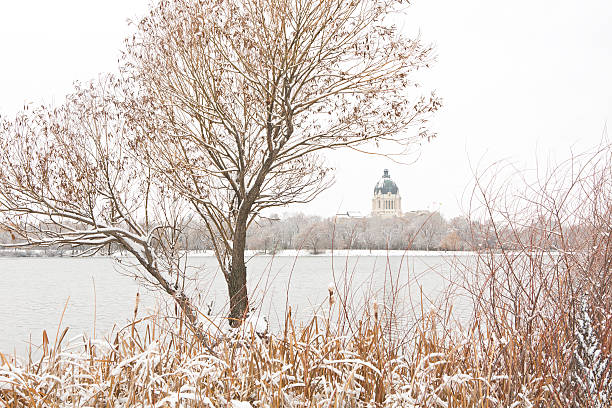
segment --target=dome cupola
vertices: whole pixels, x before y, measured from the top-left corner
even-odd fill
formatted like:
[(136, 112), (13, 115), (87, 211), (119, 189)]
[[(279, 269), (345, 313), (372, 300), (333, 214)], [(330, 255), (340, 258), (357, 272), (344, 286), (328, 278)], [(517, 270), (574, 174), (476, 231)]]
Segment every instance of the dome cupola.
[(399, 194), (399, 190), (395, 182), (390, 177), (388, 169), (385, 169), (382, 178), (376, 183), (372, 200), (372, 216), (390, 217), (393, 216), (400, 217), (402, 216), (401, 207), (401, 198)]
[(393, 194), (397, 194), (399, 190), (395, 182), (390, 178), (388, 169), (385, 169), (384, 172), (383, 177), (379, 180), (375, 186), (374, 190), (374, 194), (382, 194), (384, 195), (389, 193)]

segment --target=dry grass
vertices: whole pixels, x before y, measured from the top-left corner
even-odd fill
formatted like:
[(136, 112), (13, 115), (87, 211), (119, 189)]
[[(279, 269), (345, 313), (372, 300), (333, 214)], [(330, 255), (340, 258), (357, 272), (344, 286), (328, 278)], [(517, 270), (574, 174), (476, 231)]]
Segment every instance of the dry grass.
[[(224, 407), (240, 401), (263, 407), (342, 407), (383, 406), (390, 407), (434, 407), (561, 406), (554, 371), (558, 356), (548, 356), (538, 342), (527, 345), (508, 334), (508, 341), (498, 341), (475, 325), (465, 332), (440, 330), (433, 315), (424, 318), (412, 341), (398, 348), (381, 327), (384, 317), (372, 312), (364, 315), (356, 324), (353, 333), (334, 330), (337, 324), (323, 317), (314, 318), (304, 327), (296, 329), (289, 314), (282, 334), (260, 336), (248, 325), (218, 340), (213, 355), (181, 325), (157, 316), (145, 318), (117, 333), (112, 341), (96, 341), (84, 338), (62, 341), (61, 336), (54, 348), (44, 341), (41, 359), (21, 365), (3, 355), (0, 367), (0, 402), (10, 407), (59, 406), (95, 407), (138, 406)], [(526, 349), (535, 365), (521, 370)]]

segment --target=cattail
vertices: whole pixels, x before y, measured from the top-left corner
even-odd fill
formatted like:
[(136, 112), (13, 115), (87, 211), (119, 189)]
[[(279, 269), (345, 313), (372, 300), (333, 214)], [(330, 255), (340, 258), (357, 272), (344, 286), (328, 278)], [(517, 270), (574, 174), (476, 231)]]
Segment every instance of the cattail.
[(329, 303), (331, 307), (333, 305), (335, 301), (334, 297), (335, 285), (332, 281), (328, 286), (329, 298)]
[(135, 320), (137, 315), (139, 304), (139, 292), (137, 292), (135, 301), (134, 314), (134, 318)]
[(375, 320), (378, 321), (378, 308), (379, 306), (376, 300), (375, 298), (372, 304), (372, 307), (374, 315)]

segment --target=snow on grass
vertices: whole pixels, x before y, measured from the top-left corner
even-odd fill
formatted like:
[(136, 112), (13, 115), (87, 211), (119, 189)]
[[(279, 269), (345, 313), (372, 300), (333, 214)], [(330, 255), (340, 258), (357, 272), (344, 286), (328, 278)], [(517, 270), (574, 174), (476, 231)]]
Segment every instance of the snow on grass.
[[(425, 323), (410, 344), (400, 347), (381, 329), (380, 320), (365, 315), (350, 333), (321, 318), (316, 318), (307, 326), (295, 330), (291, 324), (279, 333), (269, 333), (266, 320), (253, 312), (240, 328), (232, 330), (222, 318), (215, 321), (221, 330), (210, 331), (212, 352), (202, 345), (180, 322), (155, 316), (127, 328), (108, 339), (94, 341), (80, 336), (49, 350), (39, 362), (11, 362), (5, 357), (0, 358), (0, 406), (27, 406), (48, 405), (62, 407), (83, 406), (146, 407), (218, 407), (247, 408), (277, 406), (298, 407), (319, 406), (408, 407), (447, 407), (480, 406), (485, 400), (492, 406), (528, 406), (531, 396), (549, 392), (542, 385), (547, 381), (536, 379), (527, 384), (509, 402), (506, 389), (516, 375), (499, 366), (492, 366), (489, 357), (473, 343), (457, 332), (455, 340), (438, 338), (433, 322)], [(491, 342), (496, 352), (512, 346)]]

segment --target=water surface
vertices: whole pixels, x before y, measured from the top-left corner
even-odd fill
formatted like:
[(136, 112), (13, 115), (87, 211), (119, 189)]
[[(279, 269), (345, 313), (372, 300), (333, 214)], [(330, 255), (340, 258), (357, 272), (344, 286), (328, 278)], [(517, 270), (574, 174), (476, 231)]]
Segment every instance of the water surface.
[[(35, 346), (41, 343), (42, 332), (45, 328), (52, 342), (61, 319), (62, 327), (70, 327), (68, 338), (83, 334), (93, 336), (95, 327), (96, 337), (103, 337), (111, 331), (127, 324), (133, 315), (135, 296), (139, 291), (141, 299), (139, 315), (150, 312), (156, 307), (164, 308), (168, 297), (150, 291), (135, 278), (126, 274), (125, 259), (120, 264), (113, 258), (0, 258), (0, 352), (23, 354), (30, 339)], [(425, 307), (440, 297), (452, 277), (451, 258), (438, 256), (255, 256), (248, 261), (249, 287), (251, 301), (268, 319), (272, 328), (278, 327), (283, 320), (286, 305), (291, 306), (293, 314), (302, 320), (327, 308), (328, 287), (332, 282), (336, 292), (344, 296), (349, 306), (356, 308), (371, 304), (374, 298), (380, 304), (394, 302), (402, 307), (405, 313), (420, 313), (422, 298)], [(227, 294), (224, 280), (217, 267), (215, 258), (207, 256), (191, 256), (187, 262), (190, 275), (198, 277), (189, 286), (199, 287), (196, 297), (206, 311), (210, 307), (213, 314), (227, 311)], [(466, 313), (466, 305), (455, 306), (459, 313)]]

